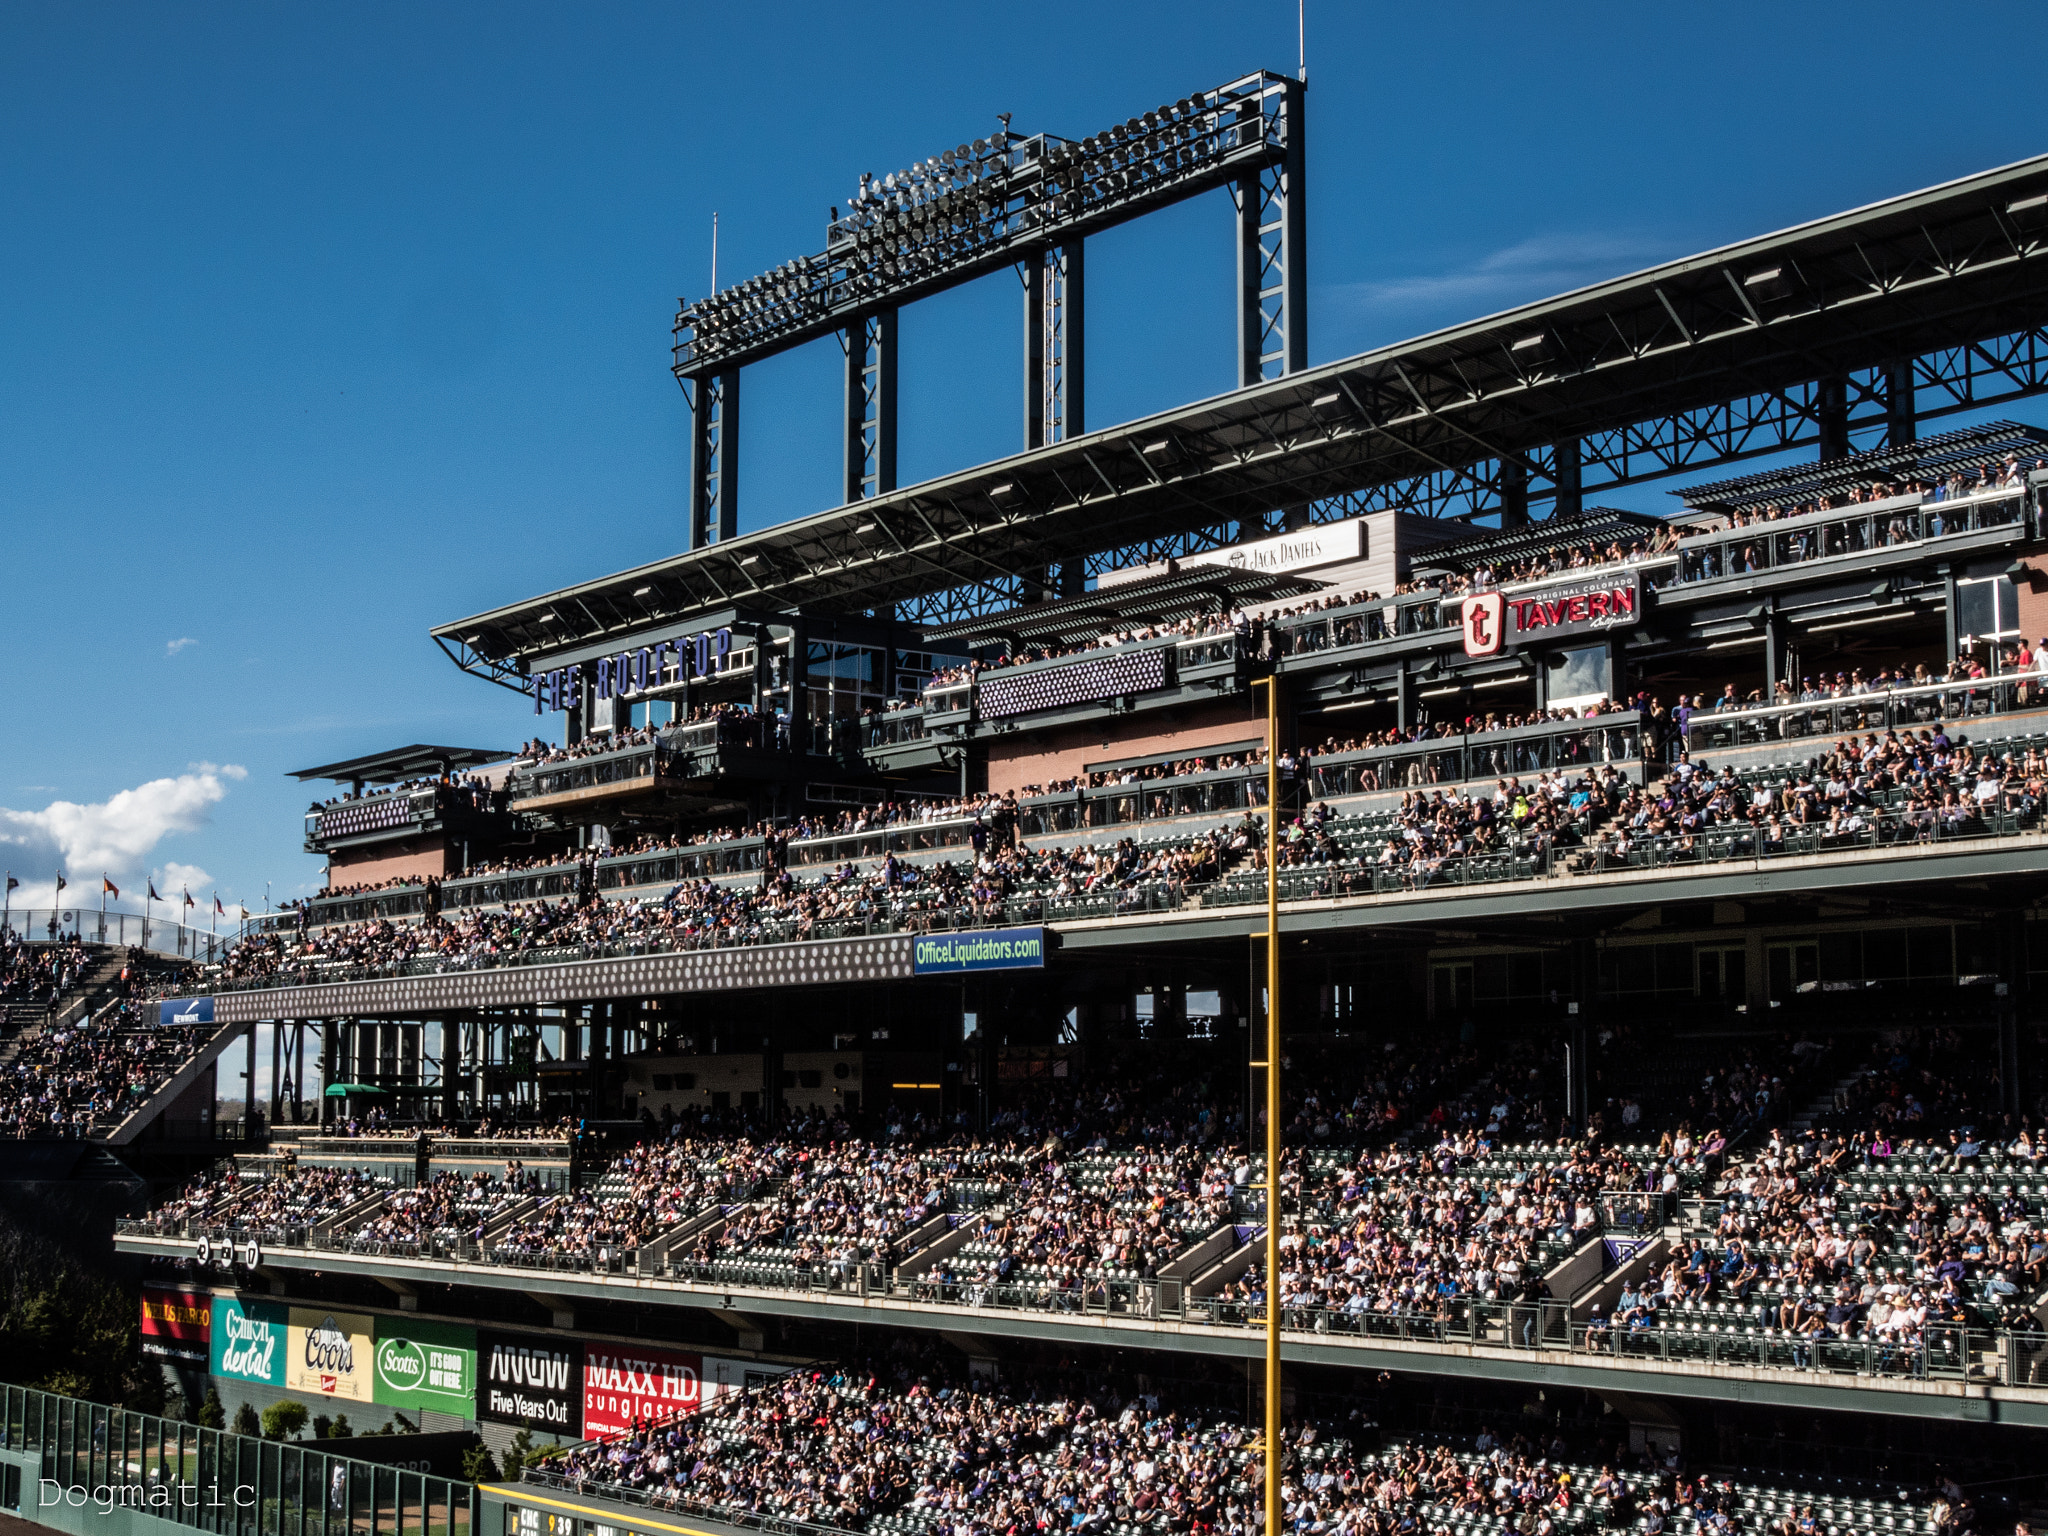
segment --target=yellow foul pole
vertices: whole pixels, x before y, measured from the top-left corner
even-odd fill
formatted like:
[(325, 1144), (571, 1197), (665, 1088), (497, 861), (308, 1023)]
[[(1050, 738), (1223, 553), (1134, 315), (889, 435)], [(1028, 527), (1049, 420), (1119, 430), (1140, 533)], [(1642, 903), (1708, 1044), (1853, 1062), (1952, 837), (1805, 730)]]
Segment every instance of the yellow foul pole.
[(1277, 856), (1280, 843), (1279, 690), (1277, 674), (1254, 683), (1267, 693), (1266, 748), (1267, 763), (1266, 926), (1265, 1147), (1266, 1176), (1265, 1287), (1266, 1346), (1263, 1481), (1266, 1536), (1277, 1536), (1281, 1529), (1281, 1373), (1279, 1297), (1281, 1196), (1280, 995), (1280, 946), (1277, 873)]

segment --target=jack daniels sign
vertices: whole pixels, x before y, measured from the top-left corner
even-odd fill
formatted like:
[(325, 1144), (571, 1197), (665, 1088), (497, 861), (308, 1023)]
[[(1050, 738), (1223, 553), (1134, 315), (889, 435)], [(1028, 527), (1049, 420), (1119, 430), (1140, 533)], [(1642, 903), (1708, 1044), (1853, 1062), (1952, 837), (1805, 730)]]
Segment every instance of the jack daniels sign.
[(586, 668), (582, 662), (536, 674), (530, 679), (535, 714), (573, 709), (581, 702), (586, 677), (590, 680), (592, 697), (599, 701), (632, 695), (692, 678), (707, 678), (722, 670), (733, 649), (733, 632), (729, 626), (599, 658)]

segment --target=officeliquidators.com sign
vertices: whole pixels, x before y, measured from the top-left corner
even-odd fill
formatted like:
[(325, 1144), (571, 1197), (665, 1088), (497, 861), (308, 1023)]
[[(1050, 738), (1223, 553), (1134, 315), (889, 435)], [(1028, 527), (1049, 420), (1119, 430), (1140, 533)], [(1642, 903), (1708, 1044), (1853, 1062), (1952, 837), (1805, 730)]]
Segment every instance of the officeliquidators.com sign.
[(949, 975), (983, 971), (1043, 967), (1048, 939), (1043, 927), (1022, 927), (947, 934), (920, 935), (915, 941), (913, 975)]

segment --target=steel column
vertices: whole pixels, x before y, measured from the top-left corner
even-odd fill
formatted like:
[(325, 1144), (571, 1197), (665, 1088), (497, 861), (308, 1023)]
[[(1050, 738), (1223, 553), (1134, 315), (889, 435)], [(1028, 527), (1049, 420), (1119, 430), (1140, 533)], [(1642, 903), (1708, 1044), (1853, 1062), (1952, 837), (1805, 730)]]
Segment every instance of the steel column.
[(691, 397), (692, 431), (689, 547), (694, 550), (733, 538), (737, 533), (739, 371), (735, 370), (696, 377)]
[(1913, 360), (1903, 359), (1887, 365), (1884, 371), (1884, 396), (1886, 408), (1886, 446), (1901, 447), (1916, 440), (1917, 422)]
[(1024, 445), (1027, 450), (1066, 440), (1085, 431), (1084, 243), (1078, 239), (1033, 253), (1018, 266), (1024, 289)]
[(1848, 457), (1851, 451), (1849, 432), (1849, 381), (1845, 376), (1835, 375), (1818, 380), (1817, 415), (1820, 459), (1825, 462)]
[[(1278, 97), (1276, 111), (1285, 150), (1278, 164), (1245, 175), (1231, 185), (1236, 217), (1237, 352), (1239, 388), (1302, 370), (1307, 364), (1306, 334), (1305, 137), (1302, 83), (1293, 80)], [(1249, 102), (1241, 109), (1248, 121), (1259, 114)]]
[(1576, 439), (1568, 439), (1555, 445), (1553, 455), (1553, 481), (1555, 492), (1552, 517), (1576, 517), (1583, 507), (1581, 443)]
[(893, 491), (897, 484), (897, 418), (898, 315), (893, 305), (861, 317), (841, 335), (846, 361), (845, 396), (844, 501), (849, 504)]

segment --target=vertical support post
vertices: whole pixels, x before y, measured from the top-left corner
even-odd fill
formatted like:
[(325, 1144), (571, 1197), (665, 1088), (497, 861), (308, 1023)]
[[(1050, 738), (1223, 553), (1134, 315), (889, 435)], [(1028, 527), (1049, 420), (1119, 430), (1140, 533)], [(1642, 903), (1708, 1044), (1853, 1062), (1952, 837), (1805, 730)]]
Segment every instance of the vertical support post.
[(1552, 518), (1569, 518), (1578, 516), (1583, 507), (1581, 445), (1579, 439), (1560, 440), (1553, 446), (1555, 495)]
[(1499, 461), (1498, 479), (1499, 489), (1500, 526), (1503, 530), (1525, 527), (1528, 523), (1528, 472), (1526, 464), (1520, 458), (1506, 457)]
[(250, 1138), (254, 1127), (256, 1107), (256, 1072), (257, 1060), (256, 1025), (252, 1022), (245, 1037), (245, 1056), (242, 1125), (242, 1136), (245, 1141)]
[(1029, 254), (1019, 267), (1024, 289), (1024, 447), (1029, 450), (1072, 438), (1085, 432), (1085, 272), (1084, 241), (1077, 239)]
[(1884, 372), (1888, 447), (1901, 447), (1915, 442), (1917, 435), (1917, 413), (1912, 358), (1887, 363)]
[(1848, 382), (1845, 376), (1833, 375), (1818, 380), (1816, 401), (1820, 460), (1826, 462), (1847, 457), (1850, 451), (1848, 428)]
[(739, 371), (732, 369), (692, 379), (692, 431), (689, 548), (697, 549), (735, 537), (737, 530)]
[(844, 496), (847, 504), (882, 495), (897, 488), (897, 419), (898, 315), (893, 305), (857, 318), (841, 336), (846, 356), (845, 391)]
[(1298, 81), (1278, 82), (1264, 100), (1244, 103), (1236, 130), (1245, 141), (1257, 133), (1281, 147), (1278, 163), (1240, 177), (1231, 188), (1236, 215), (1237, 351), (1240, 388), (1306, 368), (1306, 237), (1304, 85)]
[(1263, 1488), (1266, 1531), (1281, 1530), (1282, 1388), (1279, 1291), (1281, 1204), (1281, 1010), (1280, 979), (1281, 935), (1279, 927), (1277, 865), (1281, 806), (1278, 763), (1281, 753), (1278, 673), (1261, 680), (1267, 695), (1266, 747), (1267, 775), (1266, 902), (1265, 1161), (1265, 1391), (1263, 1437)]
[(1785, 627), (1776, 610), (1775, 601), (1766, 598), (1766, 611), (1763, 621), (1764, 655), (1764, 698), (1766, 705), (1774, 702), (1778, 682), (1787, 675)]

